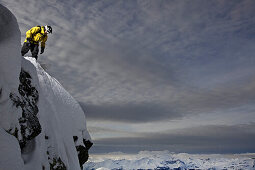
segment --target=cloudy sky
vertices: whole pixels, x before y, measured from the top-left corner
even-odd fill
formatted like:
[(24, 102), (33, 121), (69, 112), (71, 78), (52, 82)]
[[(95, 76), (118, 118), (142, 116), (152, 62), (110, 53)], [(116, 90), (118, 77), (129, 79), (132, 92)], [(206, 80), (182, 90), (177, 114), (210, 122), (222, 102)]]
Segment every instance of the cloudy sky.
[(79, 101), (85, 112), (87, 119), (88, 128), (95, 144), (91, 152), (96, 153), (119, 151), (126, 152), (136, 152), (142, 150), (167, 150), (177, 152), (202, 153), (228, 153), (255, 152), (255, 24), (255, 0), (235, 0), (231, 1), (223, 0), (195, 0), (191, 1), (179, 0), (128, 0), (107, 0), (103, 1), (91, 0), (0, 0), (0, 3), (6, 6), (16, 15), (22, 35), (21, 44), (24, 39), (25, 32), (33, 26), (50, 24), (53, 28), (53, 34), (49, 36), (44, 54), (39, 57), (39, 62), (47, 65), (48, 72), (52, 75)]

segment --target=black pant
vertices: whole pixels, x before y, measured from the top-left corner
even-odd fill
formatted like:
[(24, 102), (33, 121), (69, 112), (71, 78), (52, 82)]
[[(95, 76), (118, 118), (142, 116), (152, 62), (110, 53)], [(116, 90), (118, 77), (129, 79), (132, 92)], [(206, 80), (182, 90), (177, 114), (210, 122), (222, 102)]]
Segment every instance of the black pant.
[(22, 47), (21, 52), (22, 56), (23, 56), (30, 50), (32, 54), (32, 57), (36, 58), (37, 61), (39, 50), (39, 44), (36, 44), (24, 42), (23, 46)]

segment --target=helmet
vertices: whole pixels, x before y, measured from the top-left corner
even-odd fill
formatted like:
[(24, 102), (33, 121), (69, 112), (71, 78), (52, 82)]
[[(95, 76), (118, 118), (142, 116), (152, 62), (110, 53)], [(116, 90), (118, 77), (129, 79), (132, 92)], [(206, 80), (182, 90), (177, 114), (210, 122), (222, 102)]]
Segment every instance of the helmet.
[(46, 25), (45, 28), (45, 32), (48, 33), (52, 33), (52, 27), (48, 25)]

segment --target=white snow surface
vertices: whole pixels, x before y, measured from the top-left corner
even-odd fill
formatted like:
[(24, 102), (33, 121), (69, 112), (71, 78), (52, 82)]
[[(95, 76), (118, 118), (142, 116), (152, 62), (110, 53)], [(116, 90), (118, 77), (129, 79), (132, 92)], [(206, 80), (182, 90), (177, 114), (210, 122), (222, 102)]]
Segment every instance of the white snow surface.
[(0, 146), (1, 150), (0, 155), (0, 169), (3, 170), (23, 170), (24, 168), (24, 163), (21, 157), (21, 153), (19, 145), (17, 140), (14, 136), (10, 135), (1, 128), (0, 129)]
[(142, 151), (137, 154), (112, 153), (97, 155), (90, 155), (89, 161), (83, 165), (83, 170), (92, 170), (90, 169), (100, 170), (125, 169), (123, 170), (136, 169), (160, 169), (164, 170), (171, 169), (212, 169), (216, 170), (227, 169), (235, 169), (255, 170), (255, 154), (235, 154), (229, 155), (211, 154), (207, 155), (203, 154), (191, 154), (181, 153), (177, 154), (166, 151)]
[(15, 16), (6, 8), (0, 4), (0, 55), (1, 53), (0, 62), (0, 70), (1, 74), (0, 79), (0, 88), (7, 88), (11, 90), (17, 89), (16, 88), (18, 84), (18, 79), (20, 71), (21, 64), (20, 57), (20, 40), (21, 34)]
[[(43, 68), (36, 62), (34, 58), (26, 57), (22, 63), (30, 74), (34, 80), (38, 79), (39, 83), (39, 90), (40, 97), (39, 104), (39, 119), (45, 134), (50, 137), (52, 143), (48, 144), (54, 148), (54, 152), (58, 154), (62, 159), (69, 169), (80, 169), (78, 161), (77, 152), (75, 148), (73, 140), (73, 136), (83, 137), (88, 140), (92, 140), (86, 128), (85, 114), (84, 113), (77, 102), (73, 98), (61, 85), (58, 81), (45, 72)], [(40, 150), (44, 150), (43, 146)], [(82, 137), (80, 141), (81, 144)], [(41, 137), (44, 138), (44, 135)]]
[[(21, 47), (20, 42), (21, 37), (19, 28), (15, 16), (6, 8), (0, 4), (0, 150), (0, 170), (23, 170), (36, 170), (42, 169), (42, 165), (46, 169), (50, 169), (48, 159), (49, 155), (61, 159), (68, 170), (79, 170), (80, 168), (78, 157), (73, 138), (73, 136), (77, 136), (78, 140), (76, 144), (82, 144), (82, 139), (91, 140), (91, 138), (87, 130), (85, 114), (75, 99), (62, 87), (60, 83), (46, 72), (34, 58), (28, 57), (25, 58), (21, 56), (20, 51)], [(25, 149), (22, 153), (17, 139), (6, 131), (18, 124), (18, 119), (22, 113), (21, 109), (15, 107), (10, 99), (10, 93), (18, 94), (19, 80), (19, 76), (21, 68), (30, 74), (32, 78), (31, 84), (39, 91), (39, 100), (37, 104), (39, 111), (37, 116), (41, 125), (42, 131), (36, 138), (30, 141), (30, 147)], [(46, 154), (49, 150), (50, 154)], [(48, 138), (46, 141), (46, 135)]]
[[(29, 156), (22, 157), (26, 162), (25, 169), (32, 169), (37, 166), (39, 170), (42, 166), (38, 160), (44, 161), (43, 165), (47, 165), (47, 158), (46, 151), (49, 146), (57, 156), (60, 157), (67, 167), (67, 169), (75, 170), (80, 168), (76, 150), (73, 139), (73, 136), (78, 136), (78, 142), (82, 145), (82, 138), (86, 139), (91, 141), (91, 138), (87, 130), (86, 126), (86, 122), (85, 115), (83, 111), (77, 102), (61, 85), (57, 80), (49, 75), (40, 65), (34, 58), (28, 57), (22, 58), (22, 67), (25, 71), (29, 72), (34, 82), (32, 82), (34, 86), (38, 89), (39, 93), (39, 102), (38, 106), (39, 110), (38, 116), (42, 127), (42, 132), (36, 139), (36, 145), (33, 151), (33, 156), (31, 161)], [(48, 136), (49, 138), (48, 142), (45, 141), (45, 136)]]
[(12, 103), (8, 100), (10, 92), (17, 93), (17, 89), (19, 82), (19, 75), (21, 67), (20, 52), (20, 31), (15, 16), (6, 8), (0, 4), (0, 74), (0, 106), (1, 104), (0, 113), (1, 117), (0, 121), (0, 125), (6, 129), (9, 129), (11, 123), (15, 117), (11, 116), (12, 110)]

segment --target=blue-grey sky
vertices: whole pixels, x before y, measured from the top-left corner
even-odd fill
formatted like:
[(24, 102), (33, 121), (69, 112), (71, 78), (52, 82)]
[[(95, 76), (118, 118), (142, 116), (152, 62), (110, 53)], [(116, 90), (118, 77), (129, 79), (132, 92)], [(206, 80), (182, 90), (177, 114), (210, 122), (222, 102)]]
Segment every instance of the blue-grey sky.
[(22, 35), (21, 44), (24, 39), (25, 33), (32, 26), (50, 24), (53, 28), (53, 34), (49, 36), (44, 54), (39, 57), (39, 62), (46, 63), (49, 73), (55, 77), (79, 102), (84, 109), (87, 119), (88, 128), (95, 144), (91, 152), (97, 153), (114, 151), (135, 152), (142, 150), (168, 150), (176, 152), (185, 152), (200, 153), (255, 152), (255, 87), (255, 56), (255, 1), (251, 0), (210, 0), (206, 1), (200, 0), (187, 1), (183, 0), (128, 0), (107, 0), (103, 1), (89, 0), (47, 0), (43, 1), (29, 0), (0, 0), (2, 4), (6, 6), (16, 15)]

